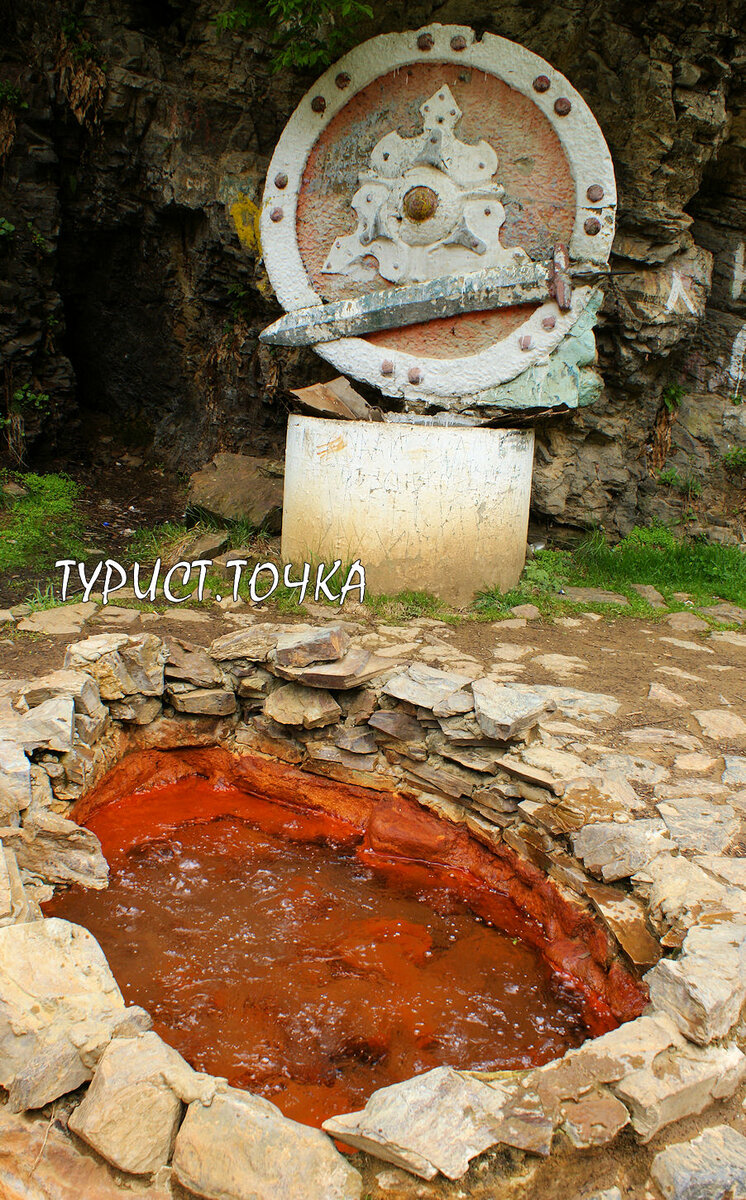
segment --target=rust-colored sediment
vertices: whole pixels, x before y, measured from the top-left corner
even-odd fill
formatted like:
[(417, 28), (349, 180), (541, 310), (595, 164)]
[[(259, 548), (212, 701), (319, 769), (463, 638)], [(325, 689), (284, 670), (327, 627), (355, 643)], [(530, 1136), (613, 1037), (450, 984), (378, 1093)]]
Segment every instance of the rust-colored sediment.
[(612, 941), (593, 916), (507, 847), (489, 848), (406, 798), (311, 776), (281, 762), (214, 749), (129, 754), (76, 808), (73, 816), (97, 833), (111, 868), (110, 887), (105, 892), (60, 891), (45, 911), (85, 924), (101, 942), (127, 1000), (143, 1004), (154, 1015), (156, 1030), (194, 1065), (266, 1096), (294, 1118), (317, 1124), (333, 1113), (360, 1107), (373, 1090), (445, 1062), (462, 1069), (516, 1068), (542, 1062), (642, 1011), (646, 991), (614, 954)]

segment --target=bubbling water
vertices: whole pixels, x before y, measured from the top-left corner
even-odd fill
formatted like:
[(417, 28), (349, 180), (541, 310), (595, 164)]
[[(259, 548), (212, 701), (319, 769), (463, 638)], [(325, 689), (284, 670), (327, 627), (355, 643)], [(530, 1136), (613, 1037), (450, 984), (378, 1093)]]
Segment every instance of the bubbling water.
[(344, 823), (322, 812), (304, 812), (193, 778), (126, 797), (97, 809), (85, 822), (98, 836), (110, 865), (110, 886), (98, 893), (76, 887), (57, 894), (44, 911), (86, 926), (100, 942), (127, 1002), (143, 1005), (152, 1015), (156, 1031), (194, 1066), (274, 1101), (286, 1115), (315, 1126), (333, 1114), (361, 1108), (374, 1090), (445, 1063), (459, 1069), (491, 1070), (527, 1067), (545, 1062), (584, 1041), (589, 1034), (585, 1004), (530, 946), (472, 913), (454, 872), (368, 853)]

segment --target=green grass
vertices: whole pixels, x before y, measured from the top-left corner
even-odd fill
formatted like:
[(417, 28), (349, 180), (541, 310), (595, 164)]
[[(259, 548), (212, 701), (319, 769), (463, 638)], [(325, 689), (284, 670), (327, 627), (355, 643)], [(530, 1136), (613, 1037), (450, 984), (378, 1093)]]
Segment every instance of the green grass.
[[(612, 615), (623, 613), (650, 616), (657, 612), (634, 591), (634, 583), (655, 586), (671, 609), (682, 608), (684, 604), (674, 599), (674, 593), (687, 593), (695, 604), (703, 605), (726, 600), (746, 607), (746, 554), (734, 546), (723, 546), (699, 540), (679, 540), (663, 525), (635, 529), (615, 546), (608, 545), (600, 533), (592, 534), (573, 550), (543, 550), (528, 562), (518, 587), (506, 594), (492, 588), (475, 597), (474, 609), (484, 616), (501, 617), (515, 604), (533, 602), (547, 615), (579, 608), (592, 609)], [(630, 601), (628, 606), (573, 603), (562, 591), (567, 586), (590, 586), (620, 593)]]
[[(74, 481), (61, 474), (39, 475), (32, 473), (10, 475), (6, 472), (0, 472), (0, 571), (12, 571), (27, 568), (42, 570), (53, 566), (56, 560), (63, 557), (82, 558), (86, 555), (83, 540), (83, 521), (76, 503), (80, 494), (80, 486)], [(26, 487), (26, 494), (18, 497), (2, 493), (2, 487), (10, 478)]]

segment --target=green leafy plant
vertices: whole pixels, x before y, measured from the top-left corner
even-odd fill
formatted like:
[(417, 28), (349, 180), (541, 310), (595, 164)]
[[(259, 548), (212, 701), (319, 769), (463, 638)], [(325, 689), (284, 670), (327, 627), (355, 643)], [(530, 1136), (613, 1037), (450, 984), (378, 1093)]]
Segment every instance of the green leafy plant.
[(674, 466), (661, 470), (658, 474), (658, 482), (663, 485), (672, 489), (691, 500), (699, 498), (702, 493), (702, 483), (695, 475), (689, 474), (683, 477)]
[(16, 227), (4, 217), (0, 217), (0, 238), (10, 238), (15, 232)]
[(361, 18), (373, 16), (373, 8), (362, 0), (239, 0), (238, 4), (217, 16), (216, 23), (220, 31), (259, 30), (272, 48), (271, 67), (273, 72), (291, 68), (310, 69), (329, 65), (358, 35), (357, 26)]
[(0, 108), (6, 108), (14, 111), (18, 111), (22, 109), (28, 109), (28, 103), (24, 101), (19, 87), (7, 81), (0, 81)]
[(723, 463), (727, 471), (735, 473), (742, 473), (746, 472), (746, 447), (734, 447), (726, 452), (722, 458)]
[(0, 418), (0, 427), (5, 430), (9, 452), (16, 462), (22, 463), (25, 456), (26, 434), (26, 426), (28, 418), (35, 413), (42, 417), (50, 411), (50, 397), (48, 393), (37, 391), (29, 382), (13, 391), (7, 405), (7, 414)]
[(664, 388), (661, 397), (664, 405), (669, 413), (673, 413), (678, 409), (685, 394), (685, 389), (680, 384), (671, 383)]
[(27, 230), (36, 249), (44, 253), (48, 253), (51, 248), (48, 242), (36, 228), (32, 221), (27, 221)]

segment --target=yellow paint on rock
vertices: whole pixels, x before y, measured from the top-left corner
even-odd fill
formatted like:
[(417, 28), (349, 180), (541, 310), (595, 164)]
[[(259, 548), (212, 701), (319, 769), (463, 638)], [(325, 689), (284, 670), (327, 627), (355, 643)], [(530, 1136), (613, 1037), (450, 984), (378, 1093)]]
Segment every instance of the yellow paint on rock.
[(259, 225), (260, 215), (260, 207), (244, 194), (230, 204), (230, 212), (234, 222), (239, 239), (243, 247), (247, 250), (261, 253), (260, 229)]

